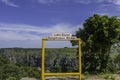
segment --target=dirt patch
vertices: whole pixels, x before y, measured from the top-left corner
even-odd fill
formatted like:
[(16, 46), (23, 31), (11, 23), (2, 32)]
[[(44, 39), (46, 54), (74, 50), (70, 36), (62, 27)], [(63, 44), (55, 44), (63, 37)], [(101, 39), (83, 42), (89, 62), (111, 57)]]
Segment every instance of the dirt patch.
[(82, 77), (86, 80), (120, 80), (120, 75), (118, 74), (104, 74), (100, 75), (86, 75)]
[[(120, 74), (101, 74), (99, 75), (82, 75), (83, 80), (120, 80)], [(79, 80), (79, 77), (77, 76), (66, 76), (68, 77), (63, 76), (55, 77), (57, 76), (53, 76), (51, 77), (45, 77), (45, 80)]]

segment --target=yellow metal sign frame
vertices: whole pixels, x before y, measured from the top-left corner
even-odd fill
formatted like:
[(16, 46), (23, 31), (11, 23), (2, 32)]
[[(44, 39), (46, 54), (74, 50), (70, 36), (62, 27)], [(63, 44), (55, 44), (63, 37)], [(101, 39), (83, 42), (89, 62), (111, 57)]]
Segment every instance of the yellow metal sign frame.
[[(45, 80), (45, 76), (79, 76), (80, 77), (80, 80), (82, 79), (82, 59), (81, 59), (81, 41), (80, 38), (77, 38), (73, 40), (76, 40), (78, 42), (78, 66), (79, 66), (79, 71), (78, 72), (70, 72), (70, 73), (50, 73), (51, 72), (47, 73), (45, 72), (45, 41), (49, 41), (49, 39), (48, 38), (42, 38), (42, 80)], [(62, 40), (62, 41), (66, 41), (66, 40)], [(70, 40), (67, 40), (67, 41), (70, 41)], [(51, 41), (51, 40), (50, 40)], [(53, 41), (53, 40), (52, 41)], [(55, 40), (54, 40), (55, 41)], [(61, 40), (60, 41), (61, 41)]]

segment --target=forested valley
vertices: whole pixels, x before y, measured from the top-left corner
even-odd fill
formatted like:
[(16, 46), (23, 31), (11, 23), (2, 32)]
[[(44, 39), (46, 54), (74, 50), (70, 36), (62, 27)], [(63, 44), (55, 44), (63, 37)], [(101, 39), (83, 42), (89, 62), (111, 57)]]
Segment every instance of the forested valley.
[[(31, 77), (39, 79), (41, 76), (41, 51), (42, 53), (41, 49), (31, 48), (3, 48), (1, 49), (0, 50), (0, 60), (1, 66), (0, 64), (1, 69), (0, 67), (1, 72), (0, 75), (2, 80), (5, 80), (11, 78), (11, 77), (16, 79), (18, 80), (23, 77)], [(46, 72), (74, 72), (78, 70), (78, 62), (76, 56), (76, 51), (78, 51), (74, 48), (49, 48), (45, 50), (45, 66), (46, 66), (45, 68)]]
[[(38, 79), (41, 78), (41, 49), (31, 48), (1, 48), (0, 51), (0, 79), (3, 80), (19, 80), (23, 77), (30, 77)], [(77, 50), (76, 48), (47, 48), (45, 52), (45, 68), (46, 72), (77, 72), (78, 70), (78, 61), (76, 56)], [(116, 71), (120, 70), (120, 46), (116, 46), (114, 45), (111, 49), (111, 61), (109, 63), (109, 71), (115, 72)], [(87, 67), (89, 67), (88, 65)], [(85, 69), (84, 67), (83, 69)]]

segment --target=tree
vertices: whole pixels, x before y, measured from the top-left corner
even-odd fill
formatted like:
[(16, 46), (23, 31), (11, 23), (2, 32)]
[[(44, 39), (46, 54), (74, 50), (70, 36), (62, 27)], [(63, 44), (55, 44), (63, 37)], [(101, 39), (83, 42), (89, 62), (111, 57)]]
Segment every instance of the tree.
[(20, 78), (19, 73), (19, 67), (13, 64), (3, 64), (5, 65), (1, 67), (2, 70), (1, 71), (2, 75), (1, 73), (2, 76), (1, 77), (2, 79), (6, 79), (12, 77), (17, 78), (17, 80), (21, 79)]
[[(79, 29), (80, 30), (76, 31), (76, 35), (79, 39), (80, 37), (82, 41), (82, 45), (83, 57), (82, 55), (83, 61), (83, 67), (84, 69), (82, 70), (86, 71), (86, 70), (90, 72), (99, 71), (104, 71), (108, 68), (107, 67), (109, 60), (109, 54), (110, 56), (109, 52), (111, 48), (112, 45), (116, 43), (119, 43), (120, 39), (120, 20), (115, 17), (116, 16), (109, 17), (105, 15), (106, 16), (101, 16), (97, 14), (92, 15), (94, 16), (88, 18), (84, 23), (84, 27), (83, 28), (79, 28)], [(77, 45), (75, 44), (77, 43), (72, 41), (72, 44), (75, 45)]]

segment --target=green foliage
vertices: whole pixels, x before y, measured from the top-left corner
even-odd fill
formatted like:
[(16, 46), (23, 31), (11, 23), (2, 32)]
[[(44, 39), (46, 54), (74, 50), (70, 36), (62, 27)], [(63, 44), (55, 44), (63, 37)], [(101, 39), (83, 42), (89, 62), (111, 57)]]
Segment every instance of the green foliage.
[[(106, 16), (101, 16), (96, 14), (86, 20), (84, 23), (84, 27), (79, 29), (76, 33), (76, 35), (77, 37), (82, 39), (82, 47), (83, 57), (82, 55), (83, 61), (83, 69), (84, 73), (86, 71), (92, 72), (96, 71), (100, 71), (101, 73), (101, 71), (106, 72), (107, 66), (108, 68), (108, 62), (109, 64), (111, 46), (116, 43), (119, 43), (120, 39), (120, 20), (116, 18), (118, 17), (112, 16), (114, 17), (109, 17), (105, 15)], [(76, 46), (76, 42), (72, 42), (74, 46), (75, 44)]]
[[(82, 80), (87, 80), (87, 79), (82, 77)], [(78, 78), (78, 80), (79, 80), (79, 79)]]
[(115, 77), (111, 74), (106, 74), (102, 76), (104, 79), (109, 80), (115, 80)]
[(40, 74), (41, 76), (41, 71), (36, 68), (32, 67), (21, 67), (20, 70), (20, 75), (23, 77), (28, 77), (40, 79), (41, 78)]
[(114, 61), (116, 65), (116, 66), (120, 71), (120, 54), (118, 54), (118, 57), (117, 55)]
[(23, 77), (33, 77), (39, 79), (42, 77), (39, 75), (41, 75), (41, 71), (34, 67), (21, 67), (17, 66), (14, 64), (10, 63), (6, 60), (0, 57), (0, 66), (1, 64), (0, 69), (0, 80), (19, 80)]
[[(78, 71), (77, 64), (76, 54), (74, 53), (76, 53), (76, 49), (74, 48), (47, 48), (45, 51), (45, 61), (46, 65), (45, 66), (47, 71), (56, 72), (67, 72)], [(34, 49), (30, 48), (32, 49), (15, 48), (7, 48), (5, 49), (0, 49), (1, 54), (0, 55), (1, 56), (3, 57), (12, 63), (13, 63), (20, 67), (39, 67), (40, 69), (41, 65), (41, 51), (42, 53), (41, 49)]]
[[(41, 49), (31, 49), (15, 48), (3, 48), (5, 49), (0, 49), (0, 65), (1, 65), (0, 69), (1, 75), (0, 73), (0, 78), (3, 80), (9, 79), (10, 77), (10, 79), (14, 77), (14, 78), (21, 79), (23, 77), (28, 77), (40, 79), (41, 77), (41, 73), (40, 69), (41, 65)], [(76, 49), (74, 48), (48, 48), (50, 49), (46, 49), (45, 56), (45, 63), (46, 61), (45, 67), (46, 71), (53, 72), (67, 72), (78, 71), (77, 68), (78, 70), (77, 66), (78, 68), (76, 56), (75, 52), (76, 54)]]
[(1, 67), (1, 76), (2, 74), (4, 75), (0, 77), (4, 79), (11, 77), (15, 77), (19, 79), (20, 79), (19, 74), (19, 68), (16, 66), (12, 64), (7, 64)]
[(5, 64), (8, 64), (10, 62), (6, 60), (1, 57), (0, 58), (0, 67)]
[(19, 80), (14, 77), (10, 77), (5, 80)]

